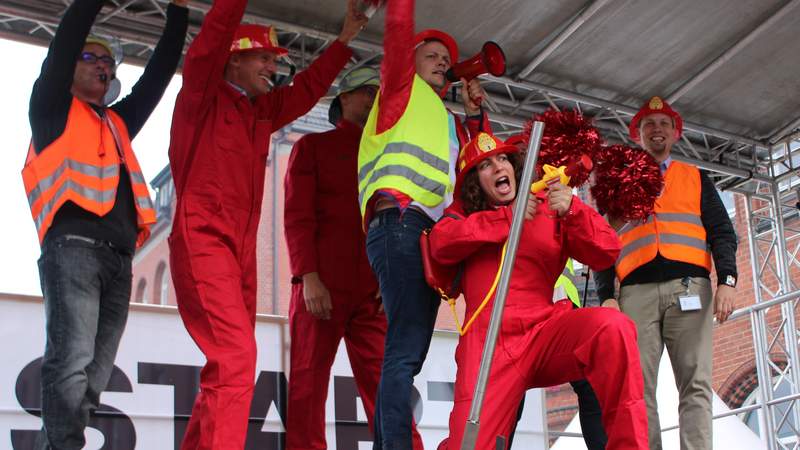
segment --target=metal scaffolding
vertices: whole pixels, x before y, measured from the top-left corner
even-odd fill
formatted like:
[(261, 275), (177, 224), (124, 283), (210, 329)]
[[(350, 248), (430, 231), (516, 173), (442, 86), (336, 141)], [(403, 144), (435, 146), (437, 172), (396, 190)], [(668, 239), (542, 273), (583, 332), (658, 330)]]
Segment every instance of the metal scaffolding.
[[(741, 135), (688, 122), (684, 126), (684, 136), (673, 154), (676, 159), (690, 162), (708, 170), (718, 189), (743, 194), (748, 227), (748, 246), (752, 267), (755, 305), (737, 315), (750, 314), (764, 422), (761, 429), (771, 431), (761, 435), (769, 449), (800, 448), (800, 361), (796, 315), (800, 266), (800, 175), (800, 117), (785, 117), (786, 122), (775, 125), (771, 134), (756, 137)], [(586, 94), (580, 89), (569, 90), (531, 81), (529, 76), (584, 24), (613, 2), (606, 0), (595, 0), (589, 2), (560, 25), (544, 46), (514, 74), (503, 77), (484, 76), (484, 86), (489, 94), (487, 103), (496, 133), (502, 136), (517, 133), (531, 116), (548, 108), (575, 109), (594, 118), (598, 128), (610, 142), (629, 142), (627, 128), (636, 108)], [(111, 0), (102, 10), (95, 26), (99, 31), (119, 37), (129, 60), (141, 63), (149, 57), (163, 27), (166, 1), (161, 0)], [(46, 46), (70, 0), (3, 0), (0, 6), (0, 37)], [(245, 21), (275, 25), (281, 44), (290, 50), (289, 59), (299, 70), (305, 67), (337, 36), (311, 27), (260, 15), (246, 14)], [(800, 4), (800, 0), (788, 0), (778, 7), (760, 24), (699, 65), (698, 71), (665, 96), (670, 101), (676, 101), (708, 77)], [(349, 67), (378, 63), (382, 56), (382, 46), (365, 38), (353, 42), (354, 55)], [(209, 4), (192, 1), (189, 6), (193, 10), (187, 43), (199, 32), (200, 17), (209, 9)], [(789, 382), (792, 394), (779, 400), (774, 397), (778, 384)], [(796, 437), (791, 444), (777, 436), (788, 428)]]

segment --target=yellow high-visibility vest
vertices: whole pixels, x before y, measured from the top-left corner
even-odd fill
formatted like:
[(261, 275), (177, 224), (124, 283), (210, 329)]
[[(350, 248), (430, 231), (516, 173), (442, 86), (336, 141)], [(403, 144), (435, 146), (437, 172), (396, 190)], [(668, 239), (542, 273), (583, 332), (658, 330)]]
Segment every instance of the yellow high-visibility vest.
[(454, 190), (450, 178), (450, 142), (448, 113), (441, 99), (425, 81), (415, 74), (408, 103), (400, 119), (388, 130), (377, 135), (378, 109), (380, 93), (376, 98), (362, 134), (358, 158), (359, 201), (362, 219), (366, 212), (367, 203), (376, 191), (383, 189), (393, 189), (405, 194), (426, 207), (435, 207), (443, 201), (446, 194)]

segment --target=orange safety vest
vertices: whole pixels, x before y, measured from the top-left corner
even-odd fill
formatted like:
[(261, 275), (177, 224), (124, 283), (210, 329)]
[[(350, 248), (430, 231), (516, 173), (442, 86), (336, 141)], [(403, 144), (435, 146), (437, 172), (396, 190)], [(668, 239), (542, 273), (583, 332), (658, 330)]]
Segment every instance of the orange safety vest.
[(107, 109), (105, 117), (101, 118), (90, 105), (73, 97), (64, 133), (37, 155), (31, 141), (22, 174), (24, 185), (33, 218), (41, 244), (59, 208), (67, 201), (71, 201), (86, 210), (99, 216), (107, 214), (114, 206), (119, 178), (120, 152), (123, 157), (130, 176), (137, 214), (138, 235), (137, 246), (141, 246), (150, 234), (149, 226), (156, 222), (156, 215), (145, 180), (131, 146), (127, 128), (123, 120), (112, 109)]
[(616, 263), (617, 277), (622, 280), (634, 270), (652, 260), (659, 254), (668, 259), (693, 264), (711, 271), (711, 257), (706, 239), (706, 232), (701, 219), (701, 185), (700, 172), (695, 166), (673, 161), (664, 175), (664, 189), (655, 203), (654, 214), (644, 222), (628, 223), (617, 231), (623, 247)]

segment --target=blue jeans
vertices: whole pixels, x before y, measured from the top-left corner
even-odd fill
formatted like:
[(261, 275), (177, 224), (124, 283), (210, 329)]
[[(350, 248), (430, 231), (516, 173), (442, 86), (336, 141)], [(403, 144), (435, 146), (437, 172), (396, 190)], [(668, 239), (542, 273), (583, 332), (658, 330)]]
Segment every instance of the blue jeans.
[(118, 347), (127, 319), (132, 279), (132, 255), (117, 250), (108, 243), (73, 235), (65, 235), (45, 240), (39, 262), (39, 269), (44, 300), (46, 323), (46, 343), (42, 366), (42, 411), (43, 427), (36, 445), (36, 449), (81, 449), (85, 445), (84, 430), (89, 420), (90, 411), (98, 407), (100, 395), (109, 381)]
[(373, 270), (378, 280), (388, 326), (385, 342), (384, 358), (376, 402), (374, 448), (386, 450), (412, 449), (412, 414), (411, 399), (414, 376), (420, 372), (430, 345), (439, 305), (438, 295), (426, 284), (423, 269), (419, 241), (422, 231), (432, 226), (434, 222), (424, 214), (414, 209), (407, 209), (402, 215), (398, 209), (389, 209), (378, 212), (370, 224), (367, 235), (367, 254)]

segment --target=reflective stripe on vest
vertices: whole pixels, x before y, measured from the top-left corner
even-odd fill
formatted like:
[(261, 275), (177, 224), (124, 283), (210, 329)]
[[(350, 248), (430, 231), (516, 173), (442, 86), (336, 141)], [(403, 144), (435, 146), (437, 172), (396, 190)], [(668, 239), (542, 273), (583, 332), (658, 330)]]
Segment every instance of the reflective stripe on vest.
[(566, 264), (554, 286), (553, 302), (568, 298), (577, 306), (580, 307), (580, 297), (577, 287), (577, 280), (574, 273), (573, 263), (571, 259), (568, 259)]
[(448, 113), (439, 97), (424, 80), (415, 74), (407, 106), (393, 127), (377, 135), (378, 109), (380, 93), (376, 98), (362, 135), (358, 158), (359, 202), (363, 218), (368, 201), (376, 191), (383, 189), (393, 189), (405, 194), (426, 207), (434, 207), (443, 201), (445, 194), (453, 190), (449, 172), (450, 146)]
[(655, 213), (644, 222), (625, 224), (618, 232), (622, 245), (622, 250), (616, 264), (617, 275), (621, 281), (634, 270), (652, 260), (659, 254), (668, 259), (693, 264), (711, 271), (711, 257), (706, 239), (706, 232), (701, 219), (701, 183), (699, 170), (694, 166), (674, 161), (665, 174), (665, 187), (660, 197), (656, 200)]
[(107, 214), (114, 206), (119, 178), (120, 152), (123, 156), (131, 183), (139, 231), (136, 244), (140, 246), (149, 235), (149, 226), (156, 222), (156, 213), (150, 198), (146, 182), (132, 149), (126, 126), (120, 117), (112, 109), (106, 109), (106, 118), (101, 118), (88, 104), (73, 98), (64, 132), (47, 147), (37, 154), (31, 142), (22, 175), (27, 197), (40, 242), (42, 242), (58, 210), (65, 202), (70, 201), (84, 209), (99, 216)]

